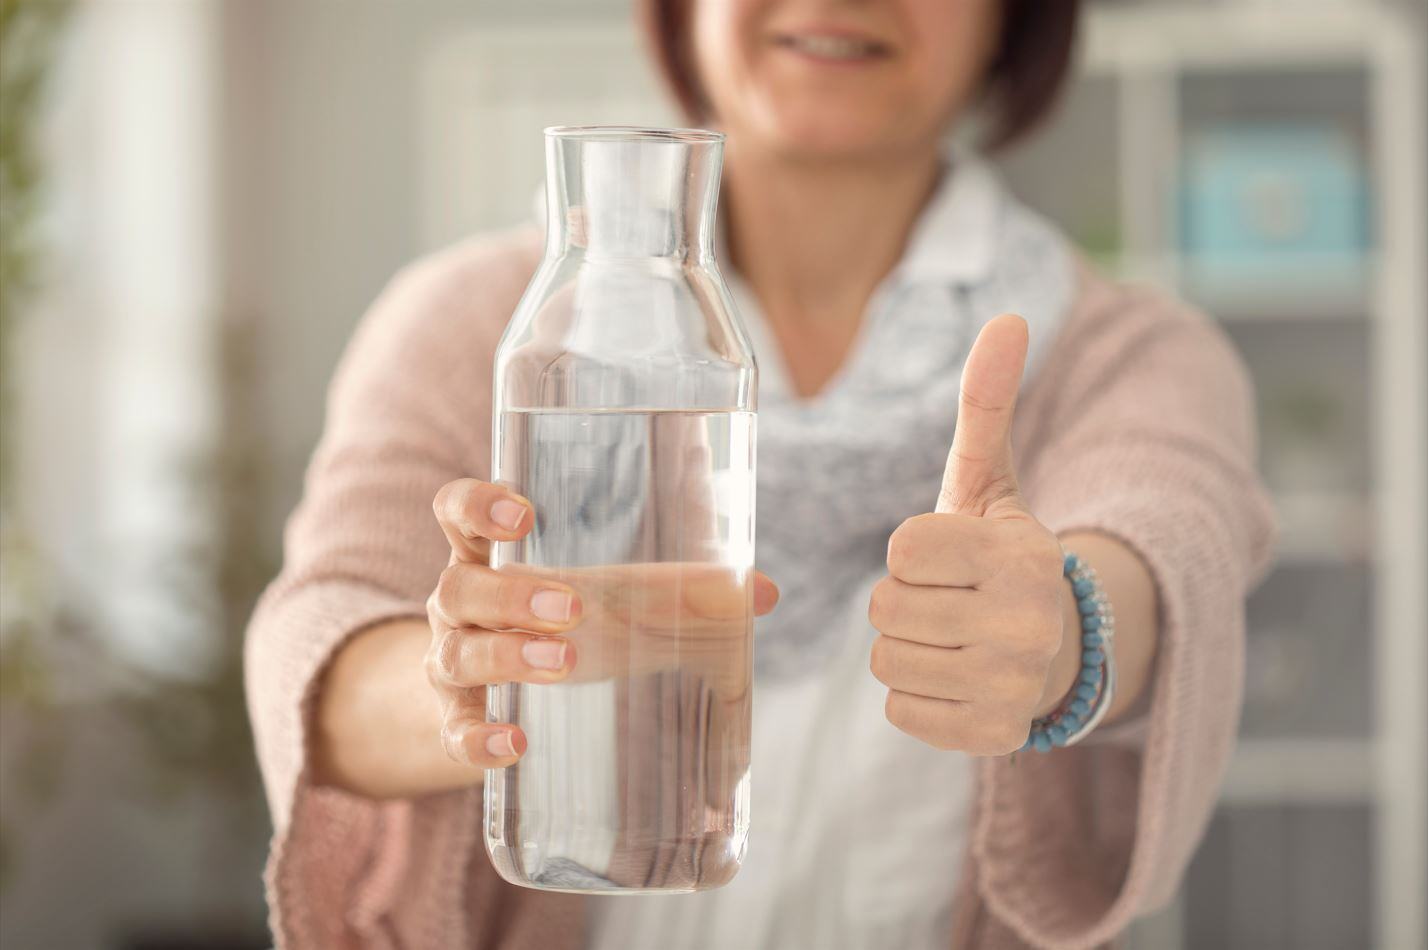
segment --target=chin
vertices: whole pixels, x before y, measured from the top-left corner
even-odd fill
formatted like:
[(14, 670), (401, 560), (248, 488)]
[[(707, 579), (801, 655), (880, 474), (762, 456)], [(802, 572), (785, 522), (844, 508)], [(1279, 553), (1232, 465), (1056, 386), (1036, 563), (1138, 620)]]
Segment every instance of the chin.
[(811, 109), (778, 108), (768, 118), (763, 131), (770, 144), (786, 154), (807, 158), (852, 158), (877, 154), (899, 146), (906, 135), (896, 128), (886, 111), (853, 110), (835, 105), (825, 105)]

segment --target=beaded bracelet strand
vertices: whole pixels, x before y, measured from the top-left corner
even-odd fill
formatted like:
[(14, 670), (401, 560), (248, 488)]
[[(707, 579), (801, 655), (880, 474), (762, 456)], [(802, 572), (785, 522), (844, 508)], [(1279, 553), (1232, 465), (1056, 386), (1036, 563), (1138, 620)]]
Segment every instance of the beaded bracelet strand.
[(1074, 552), (1064, 550), (1063, 573), (1070, 580), (1077, 604), (1082, 651), (1082, 661), (1076, 687), (1056, 710), (1034, 721), (1024, 749), (1046, 752), (1054, 748), (1074, 745), (1091, 732), (1105, 716), (1113, 698), (1115, 682), (1115, 666), (1111, 648), (1114, 634), (1114, 618), (1111, 607), (1094, 569), (1080, 561)]

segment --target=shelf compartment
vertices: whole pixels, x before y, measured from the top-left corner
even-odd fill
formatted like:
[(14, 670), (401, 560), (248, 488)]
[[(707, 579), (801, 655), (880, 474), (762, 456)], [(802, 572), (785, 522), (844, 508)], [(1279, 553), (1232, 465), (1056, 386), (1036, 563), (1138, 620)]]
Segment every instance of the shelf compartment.
[(1185, 948), (1213, 947), (1219, 950), (1340, 950), (1347, 947), (1367, 947), (1373, 944), (1373, 861), (1374, 821), (1371, 808), (1355, 805), (1295, 805), (1237, 806), (1222, 808), (1213, 820), (1204, 843), (1188, 873), (1185, 888)]
[(1280, 566), (1250, 597), (1247, 612), (1248, 625), (1244, 708), (1241, 731), (1243, 737), (1285, 739), (1365, 739), (1373, 734), (1373, 663), (1378, 646), (1373, 635), (1372, 574), (1366, 565), (1323, 564)]

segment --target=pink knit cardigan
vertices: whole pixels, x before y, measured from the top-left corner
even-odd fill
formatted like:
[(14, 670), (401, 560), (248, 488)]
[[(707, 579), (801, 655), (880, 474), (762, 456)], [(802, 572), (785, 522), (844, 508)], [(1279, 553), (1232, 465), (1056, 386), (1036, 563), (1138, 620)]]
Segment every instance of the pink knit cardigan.
[[(1222, 334), (1205, 317), (1152, 293), (1111, 285), (1083, 268), (1077, 298), (1047, 359), (1020, 399), (1013, 440), (1023, 488), (1036, 517), (1057, 533), (1086, 528), (1119, 537), (1145, 558), (1160, 589), (1161, 641), (1146, 713), (1073, 749), (981, 761), (969, 850), (957, 901), (957, 948), (1088, 948), (1112, 940), (1133, 918), (1170, 899), (1205, 827), (1232, 750), (1241, 700), (1245, 594), (1267, 565), (1272, 536), (1272, 514), (1254, 468), (1253, 401), (1246, 373)], [(395, 618), (418, 617), (448, 554), (429, 503), (445, 481), (488, 472), (492, 353), (540, 254), (539, 237), (529, 230), (463, 245), (407, 269), (383, 294), (359, 328), (332, 384), (326, 431), (309, 469), (304, 500), (287, 526), (285, 566), (253, 616), (247, 640), (247, 689), (258, 754), (276, 827), (266, 878), (273, 931), (279, 947), (548, 950), (583, 946), (583, 898), (516, 888), (497, 878), (482, 847), (479, 788), (381, 804), (311, 783), (307, 771), (314, 699), (325, 666), (345, 640), (364, 627)]]

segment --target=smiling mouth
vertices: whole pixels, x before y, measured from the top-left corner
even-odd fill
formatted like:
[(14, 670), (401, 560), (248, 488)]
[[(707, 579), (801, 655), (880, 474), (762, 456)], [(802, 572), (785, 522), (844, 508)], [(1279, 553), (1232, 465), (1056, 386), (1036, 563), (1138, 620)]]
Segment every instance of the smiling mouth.
[(774, 39), (775, 45), (821, 60), (841, 62), (857, 62), (887, 57), (891, 51), (886, 45), (877, 41), (853, 36), (822, 34), (779, 35)]

